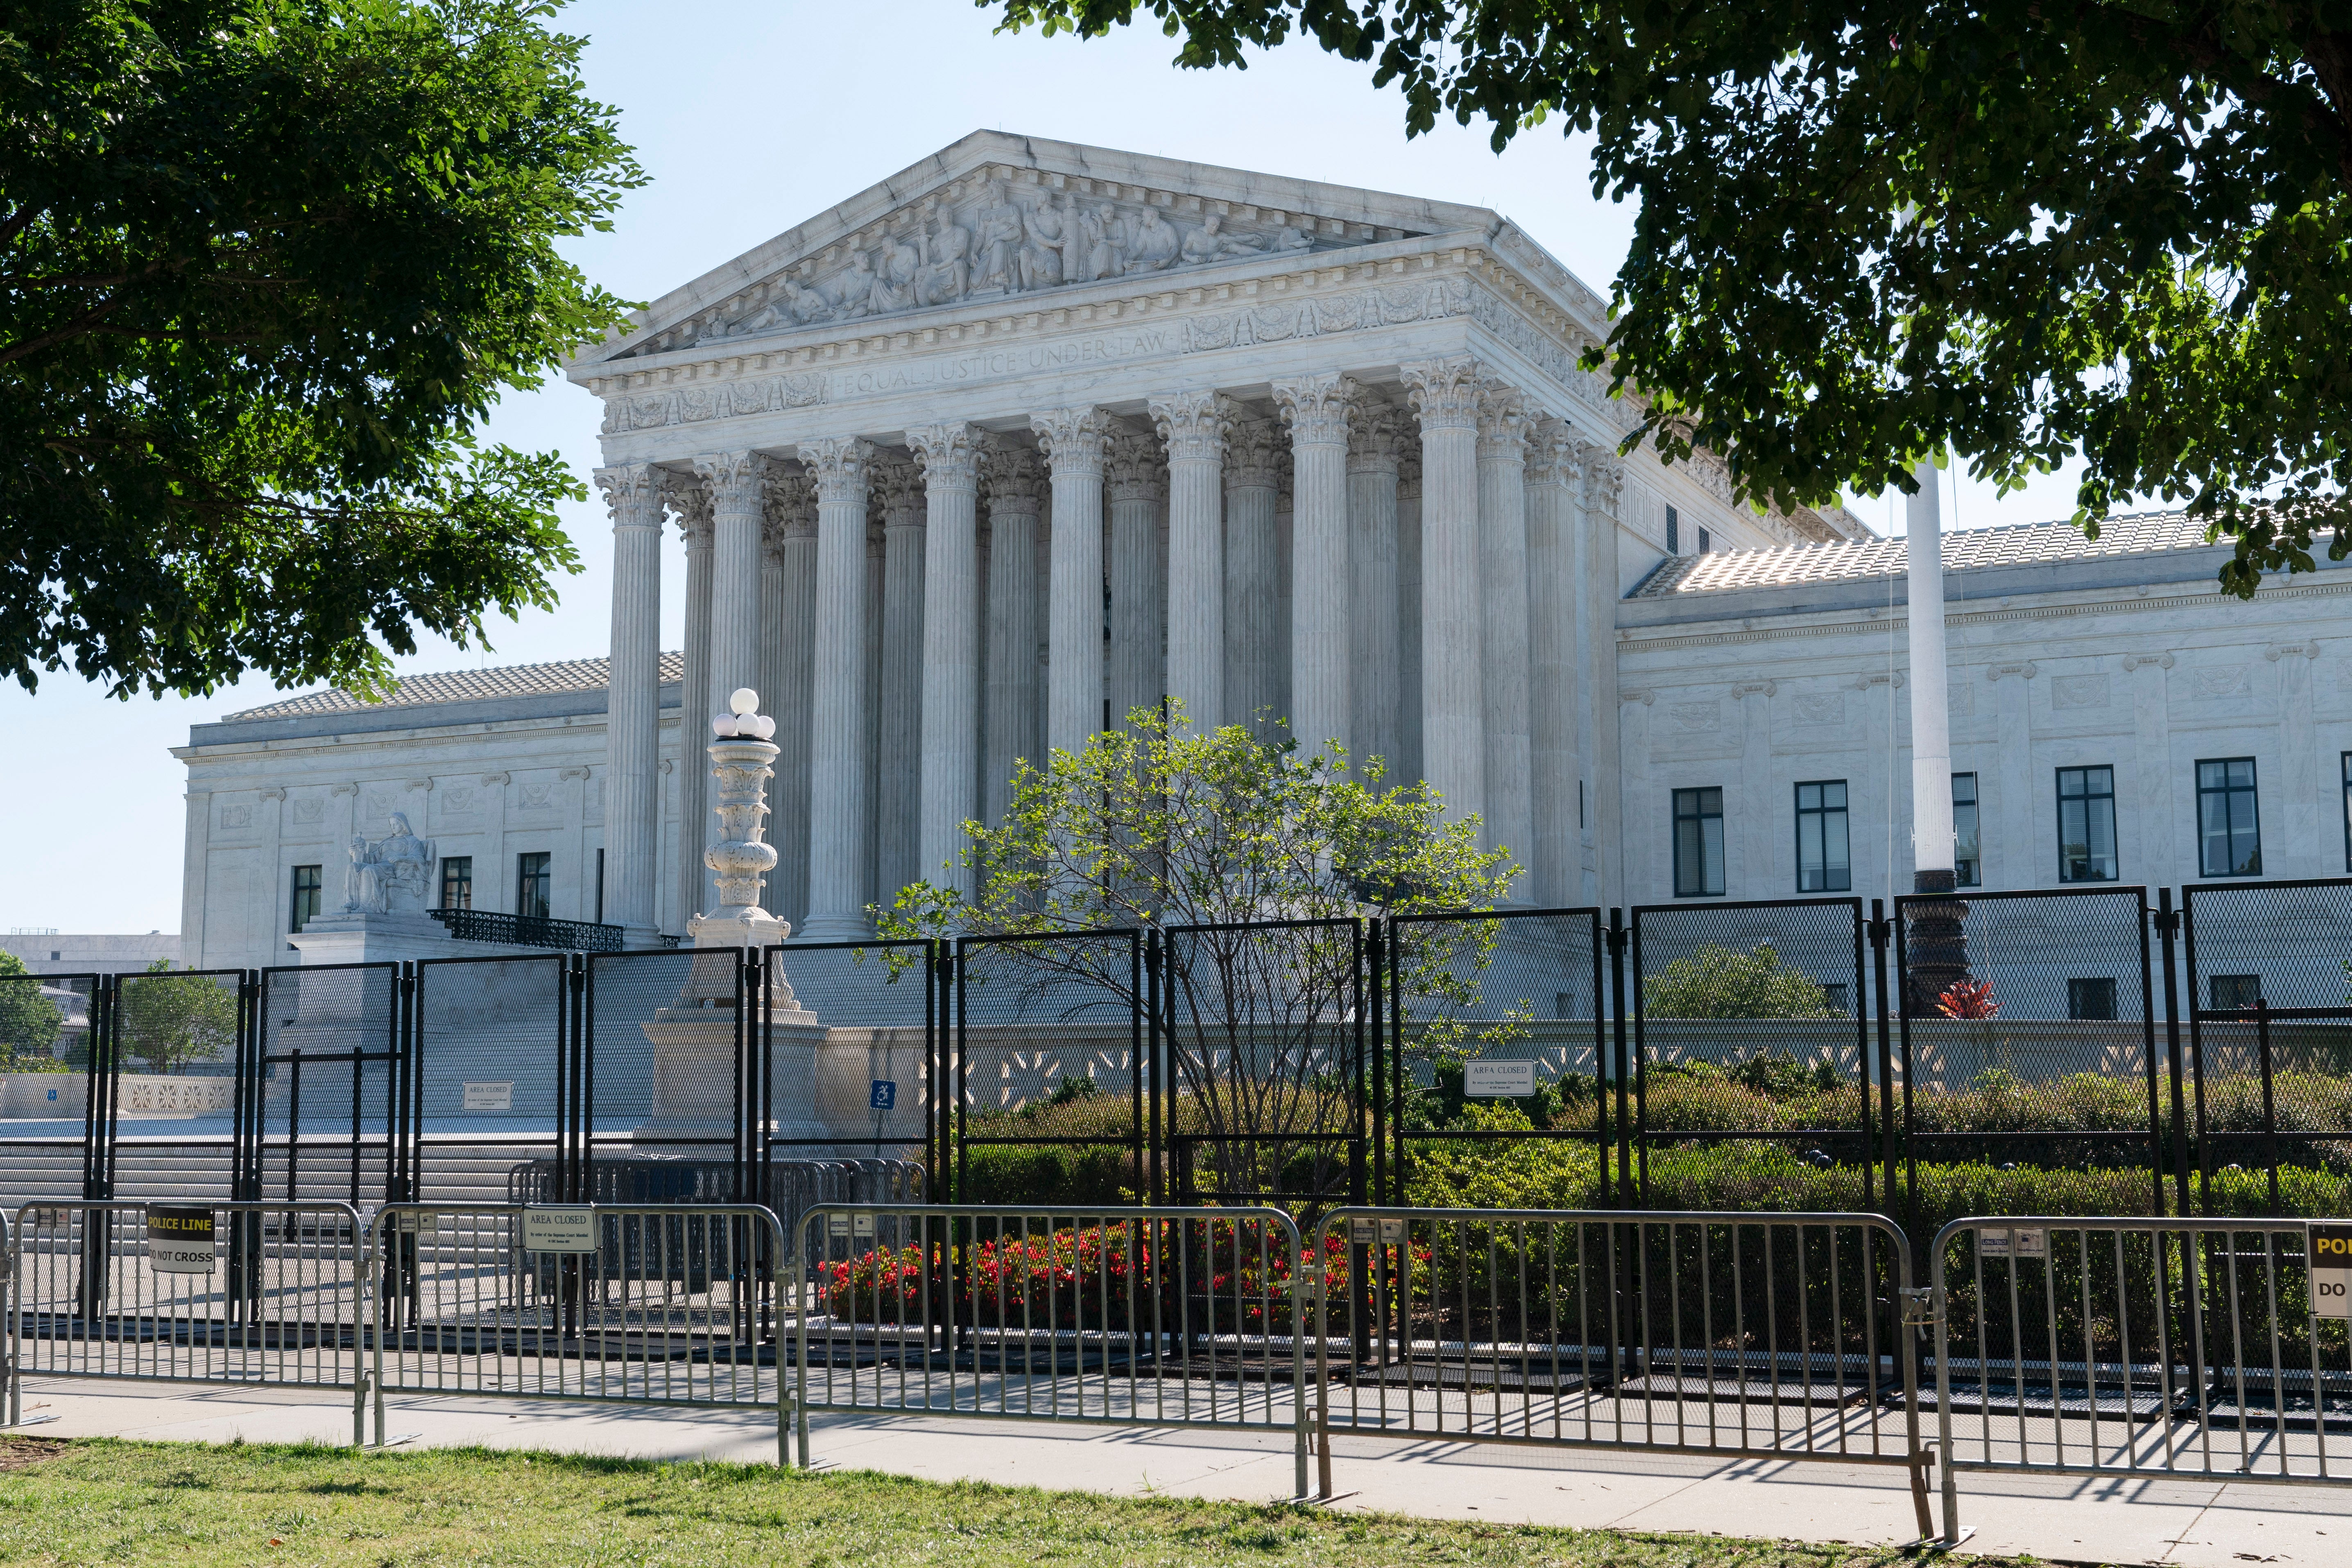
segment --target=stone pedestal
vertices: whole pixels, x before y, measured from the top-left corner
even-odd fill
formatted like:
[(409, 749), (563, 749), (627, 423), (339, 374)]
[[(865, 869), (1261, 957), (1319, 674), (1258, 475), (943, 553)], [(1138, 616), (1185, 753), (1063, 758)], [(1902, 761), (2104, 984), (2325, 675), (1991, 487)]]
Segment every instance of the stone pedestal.
[(289, 940), (300, 952), (302, 965), (342, 964), (457, 956), (514, 951), (502, 945), (455, 942), (445, 925), (418, 912), (345, 912), (314, 918)]
[[(643, 1028), (655, 1051), (651, 1118), (631, 1131), (634, 1141), (705, 1140), (715, 1144), (731, 1144), (736, 1125), (736, 1016), (731, 996), (704, 1003), (683, 997), (677, 1005), (659, 1010)], [(770, 1137), (794, 1139), (826, 1138), (832, 1133), (825, 1122), (816, 1118), (816, 1051), (825, 1034), (814, 1014), (796, 1005), (790, 988), (780, 978), (771, 984), (768, 1016), (772, 1022), (773, 1103), (780, 1114), (765, 1129)], [(745, 1053), (747, 1064), (758, 1060), (754, 1051)]]

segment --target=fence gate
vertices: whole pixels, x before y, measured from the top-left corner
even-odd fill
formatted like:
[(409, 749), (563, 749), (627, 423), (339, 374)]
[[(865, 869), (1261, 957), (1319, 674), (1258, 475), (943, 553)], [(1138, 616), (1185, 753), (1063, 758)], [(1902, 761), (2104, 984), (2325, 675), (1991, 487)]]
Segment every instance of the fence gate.
[[(1396, 917), (1375, 927), (1374, 1019), (1382, 1035), (1372, 1053), (1373, 1202), (1402, 1203), (1414, 1143), (1436, 1138), (1495, 1149), (1521, 1139), (1558, 1139), (1587, 1144), (1595, 1150), (1593, 1205), (1607, 1205), (1616, 1184), (1612, 1157), (1631, 1126), (1630, 1076), (1610, 1050), (1601, 910), (1587, 909), (1510, 910), (1489, 916), (1433, 915)], [(1465, 1103), (1510, 1100), (1528, 1115), (1531, 1129), (1435, 1128), (1461, 1121)]]
[(409, 1047), (398, 1083), (401, 1199), (431, 1203), (550, 1201), (569, 1195), (582, 1108), (580, 1005), (584, 978), (574, 955), (541, 952), (529, 955), (425, 960), (414, 963), (409, 997)]
[(1371, 1150), (1369, 947), (1362, 921), (1336, 919), (1169, 927), (1160, 946), (1160, 1027), (1173, 1201), (1327, 1205), (1366, 1200)]
[(1870, 1029), (1864, 962), (1865, 926), (1859, 899), (1648, 905), (1633, 910), (1631, 1006), (1634, 1037), (1634, 1154), (1641, 1203), (1671, 1206), (1684, 1179), (1702, 1176), (1701, 1163), (1738, 1159), (1744, 1183), (1758, 1209), (1828, 1207), (1805, 1167), (1858, 1171), (1855, 1209), (1876, 1209), (1891, 1190), (1883, 1166), (1890, 1077), (1884, 1049)]
[(114, 976), (101, 1027), (91, 1028), (90, 1129), (95, 1184), (88, 1190), (99, 1197), (234, 1196), (238, 1153), (236, 1089), (250, 1074), (258, 985), (251, 971), (222, 970), (141, 973)]
[[(2340, 1088), (2352, 1066), (2352, 878), (2316, 880), (2192, 886), (2184, 889), (2182, 917), (2194, 1105), (2198, 1208), (2206, 1213), (2282, 1212), (2281, 1182), (2342, 1164), (2352, 1138), (2352, 1106)], [(2258, 1188), (2244, 1191), (2242, 1173), (2257, 1173)]]
[(394, 1184), (399, 1173), (397, 1083), (405, 1041), (400, 965), (381, 963), (272, 967), (261, 972), (255, 1045), (238, 1079), (240, 1147), (236, 1197), (244, 1200), (338, 1200), (353, 1205), (377, 1204), (401, 1195)]
[(2066, 1209), (2084, 1214), (2165, 1212), (2166, 1110), (2179, 1109), (2180, 1076), (2158, 1051), (2147, 889), (2127, 887), (1898, 898), (1895, 921), (1900, 1000), (1908, 1215), (1915, 1237), (1933, 1231), (1941, 1218), (1921, 1186), (1920, 1166), (1952, 1161), (2053, 1170)]
[(957, 1202), (992, 1202), (1011, 1184), (1030, 1195), (1052, 1189), (1054, 1201), (1094, 1206), (1136, 1202), (1160, 1190), (1164, 1175), (1159, 1163), (1164, 1096), (1146, 1022), (1157, 965), (1148, 965), (1144, 932), (1118, 930), (959, 938), (949, 980), (954, 1041), (950, 1103), (953, 1119), (951, 1194)]

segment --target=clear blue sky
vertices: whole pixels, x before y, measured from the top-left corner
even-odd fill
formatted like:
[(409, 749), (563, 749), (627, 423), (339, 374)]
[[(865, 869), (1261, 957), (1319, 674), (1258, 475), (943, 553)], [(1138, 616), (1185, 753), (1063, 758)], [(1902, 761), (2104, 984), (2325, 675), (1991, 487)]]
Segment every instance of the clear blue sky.
[[(1296, 43), (1238, 71), (1181, 72), (1169, 65), (1174, 46), (1147, 26), (1102, 42), (992, 36), (992, 16), (960, 0), (905, 0), (890, 5), (697, 0), (678, 5), (583, 0), (562, 14), (565, 28), (592, 39), (585, 64), (592, 91), (621, 108), (623, 131), (653, 179), (620, 213), (614, 232), (576, 242), (572, 252), (599, 281), (626, 298), (650, 300), (976, 129), (996, 129), (1488, 205), (1509, 216), (1604, 294), (1629, 240), (1632, 208), (1594, 200), (1580, 152), (1548, 131), (1530, 134), (1500, 157), (1488, 151), (1485, 130), (1452, 127), (1408, 142), (1397, 94), (1372, 90), (1368, 71)], [(0, 862), (0, 925), (107, 932), (178, 929), (184, 772), (166, 748), (186, 742), (188, 725), (268, 700), (276, 688), (257, 678), (205, 698), (114, 701), (68, 673), (45, 677), (37, 694), (0, 686), (0, 730), (16, 763), (0, 777), (0, 811), (11, 845)], [(587, 569), (560, 584), (561, 607), (497, 628), (489, 655), (429, 645), (402, 667), (412, 671), (600, 655), (607, 641), (609, 528), (593, 502), (564, 515)], [(527, 449), (559, 448), (581, 475), (594, 466), (599, 410), (587, 394), (559, 382), (506, 401), (489, 435)], [(1947, 504), (1947, 527), (2064, 516), (2072, 510), (2072, 483), (2057, 476), (2001, 503), (1967, 482)], [(665, 647), (680, 642), (682, 558), (665, 567)], [(1885, 501), (1861, 501), (1856, 510), (1883, 530), (1891, 514)]]

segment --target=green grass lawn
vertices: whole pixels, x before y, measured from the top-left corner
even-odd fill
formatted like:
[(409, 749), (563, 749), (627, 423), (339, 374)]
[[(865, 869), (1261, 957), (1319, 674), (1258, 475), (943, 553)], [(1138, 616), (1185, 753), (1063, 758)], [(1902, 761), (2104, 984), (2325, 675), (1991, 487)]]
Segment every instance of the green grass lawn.
[[(1900, 1551), (1418, 1521), (1349, 1512), (1181, 1500), (1124, 1499), (969, 1484), (946, 1485), (860, 1472), (803, 1474), (752, 1466), (659, 1463), (454, 1448), (368, 1456), (327, 1447), (183, 1445), (0, 1438), (0, 1562), (22, 1568), (57, 1564), (782, 1564), (790, 1568), (906, 1563), (1034, 1564), (1556, 1564), (1589, 1568), (1865, 1568), (1910, 1561)], [(2007, 1562), (1959, 1554), (1950, 1563)]]

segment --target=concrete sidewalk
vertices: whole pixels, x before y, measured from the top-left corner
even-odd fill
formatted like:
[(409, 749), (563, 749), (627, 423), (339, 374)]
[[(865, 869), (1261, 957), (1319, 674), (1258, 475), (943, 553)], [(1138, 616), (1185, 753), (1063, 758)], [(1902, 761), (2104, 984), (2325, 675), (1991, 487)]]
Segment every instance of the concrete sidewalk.
[[(1905, 1543), (1916, 1536), (1906, 1474), (1897, 1468), (1339, 1436), (1332, 1446), (1337, 1506), (1449, 1519), (1864, 1543)], [(1961, 1520), (1975, 1528), (1968, 1551), (2064, 1561), (2229, 1568), (2249, 1562), (2319, 1565), (2352, 1563), (2352, 1489), (2210, 1481), (2004, 1476), (1961, 1474)], [(1290, 1433), (1175, 1430), (819, 1413), (812, 1421), (812, 1456), (818, 1463), (945, 1480), (966, 1479), (1134, 1496), (1178, 1495), (1262, 1502), (1290, 1498), (1294, 1469)], [(387, 1402), (387, 1431), (427, 1446), (476, 1445), (653, 1458), (774, 1462), (774, 1419), (763, 1413), (402, 1394)], [(55, 1416), (29, 1435), (221, 1442), (351, 1442), (351, 1396), (324, 1392), (31, 1379), (25, 1384), (26, 1415)]]

